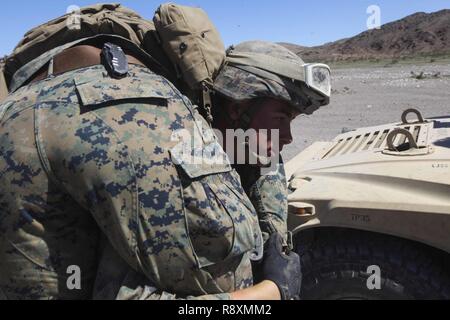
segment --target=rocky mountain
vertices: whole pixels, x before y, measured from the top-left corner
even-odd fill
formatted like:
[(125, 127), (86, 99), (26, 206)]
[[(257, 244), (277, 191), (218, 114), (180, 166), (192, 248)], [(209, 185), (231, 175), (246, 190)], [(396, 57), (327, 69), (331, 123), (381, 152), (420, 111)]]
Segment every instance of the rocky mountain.
[(344, 39), (314, 47), (305, 47), (292, 44), (281, 43), (298, 54), (306, 61), (337, 61), (408, 57), (422, 55), (450, 54), (450, 9), (445, 9), (440, 11), (432, 13), (427, 13), (419, 12), (393, 22), (385, 24), (379, 29), (368, 30), (353, 37)]

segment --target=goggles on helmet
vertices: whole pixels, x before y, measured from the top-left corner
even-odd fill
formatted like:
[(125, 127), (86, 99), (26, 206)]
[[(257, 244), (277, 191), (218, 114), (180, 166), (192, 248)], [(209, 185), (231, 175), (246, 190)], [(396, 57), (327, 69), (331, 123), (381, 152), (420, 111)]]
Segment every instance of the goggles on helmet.
[[(285, 60), (258, 53), (248, 52), (236, 52), (230, 51), (227, 56), (226, 63), (231, 66), (235, 66), (248, 71), (258, 76), (269, 78), (268, 73), (274, 74), (270, 80), (278, 81), (280, 77), (292, 80), (294, 85), (283, 83), (287, 90), (298, 92), (307, 96), (311, 103), (311, 108), (316, 108), (328, 104), (330, 99), (331, 91), (331, 72), (328, 65), (319, 63), (302, 63), (291, 60)], [(295, 85), (296, 81), (300, 82), (304, 85)]]

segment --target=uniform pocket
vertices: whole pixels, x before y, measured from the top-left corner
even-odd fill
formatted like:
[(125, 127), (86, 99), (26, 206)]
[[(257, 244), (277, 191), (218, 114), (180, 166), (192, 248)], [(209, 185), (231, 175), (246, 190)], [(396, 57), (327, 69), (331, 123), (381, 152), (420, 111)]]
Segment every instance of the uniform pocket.
[[(120, 79), (116, 79), (108, 77), (100, 78), (98, 74), (99, 70), (90, 70), (75, 77), (75, 83), (77, 92), (83, 106), (92, 106), (105, 104), (112, 101), (116, 102), (129, 99), (143, 99), (147, 98), (160, 99), (167, 99), (177, 95), (161, 76), (155, 74), (143, 67), (133, 67), (127, 77)], [(131, 71), (138, 71), (138, 75)]]
[(259, 239), (261, 235), (255, 210), (240, 186), (240, 182), (237, 178), (224, 151), (216, 140), (205, 145), (200, 142), (184, 146), (178, 145), (171, 150), (172, 159), (176, 165), (183, 183), (183, 196), (188, 234), (199, 269), (207, 267), (223, 261), (241, 256), (247, 252), (257, 249), (260, 244)]

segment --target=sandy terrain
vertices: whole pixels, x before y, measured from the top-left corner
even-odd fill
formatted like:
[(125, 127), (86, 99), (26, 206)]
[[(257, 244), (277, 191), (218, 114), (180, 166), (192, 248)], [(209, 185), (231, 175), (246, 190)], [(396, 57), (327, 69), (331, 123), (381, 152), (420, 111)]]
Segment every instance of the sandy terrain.
[[(295, 141), (290, 145), (285, 147), (284, 156), (286, 162), (315, 141), (332, 139), (344, 130), (395, 122), (400, 121), (401, 112), (408, 108), (416, 108), (426, 117), (450, 115), (450, 64), (427, 64), (425, 65), (395, 65), (387, 67), (340, 68), (333, 70), (333, 92), (331, 104), (322, 108), (311, 116), (298, 118), (293, 122), (292, 133)], [(424, 73), (424, 79), (416, 79), (411, 74), (412, 70), (416, 74)], [(439, 72), (441, 73), (436, 77), (432, 76)]]

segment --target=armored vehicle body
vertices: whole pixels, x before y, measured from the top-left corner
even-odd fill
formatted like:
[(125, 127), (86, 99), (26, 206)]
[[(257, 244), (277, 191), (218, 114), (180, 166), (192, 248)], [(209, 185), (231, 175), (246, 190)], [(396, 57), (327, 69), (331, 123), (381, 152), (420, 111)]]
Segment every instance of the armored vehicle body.
[[(297, 250), (302, 256), (304, 280), (302, 295), (304, 299), (450, 299), (450, 116), (424, 120), (418, 111), (410, 109), (403, 113), (401, 122), (385, 125), (354, 130), (340, 135), (330, 142), (317, 142), (289, 162), (286, 166), (289, 182), (289, 227), (293, 232)], [(415, 120), (407, 120), (415, 113)]]

